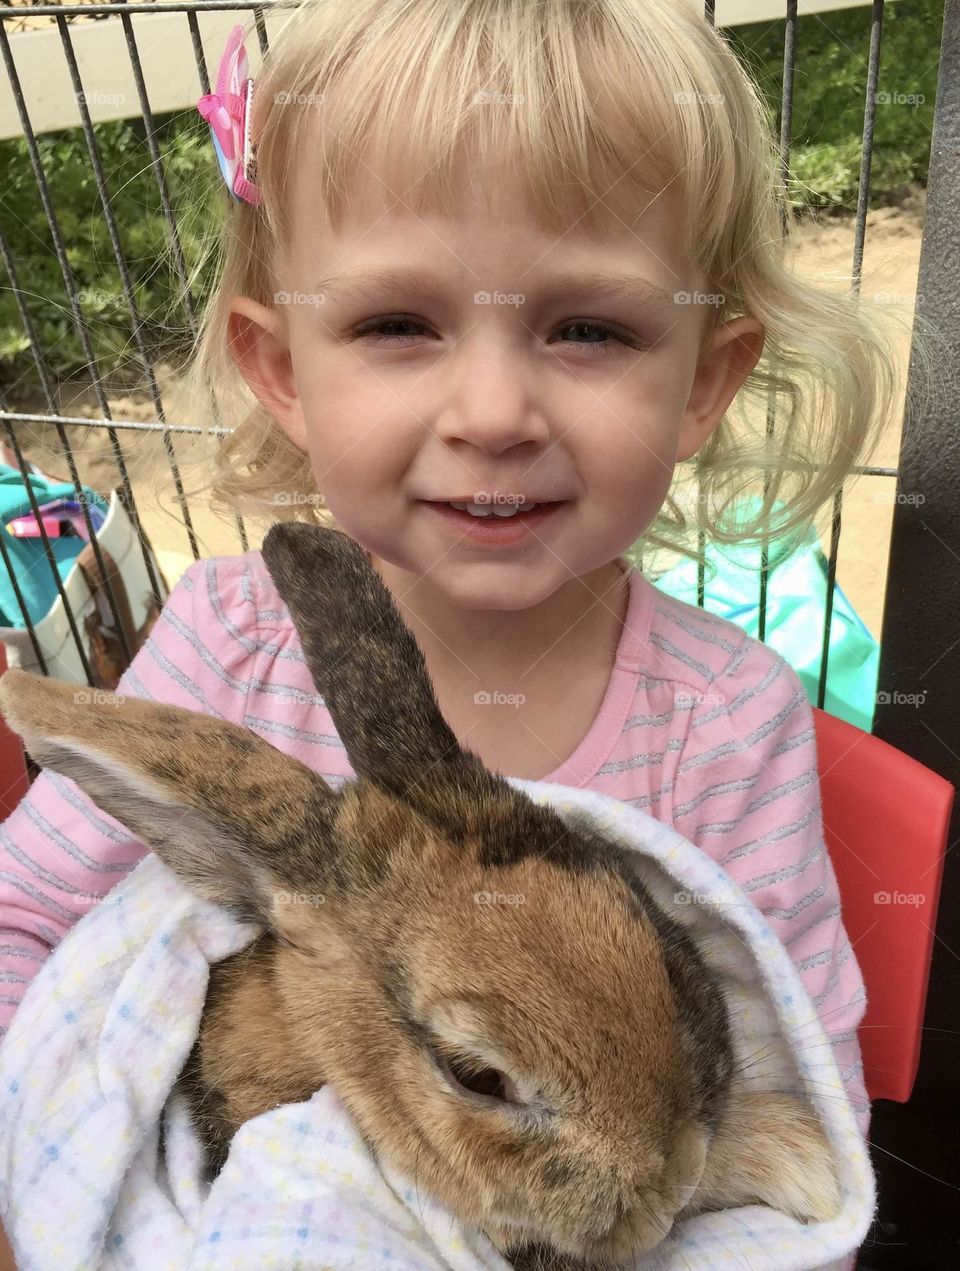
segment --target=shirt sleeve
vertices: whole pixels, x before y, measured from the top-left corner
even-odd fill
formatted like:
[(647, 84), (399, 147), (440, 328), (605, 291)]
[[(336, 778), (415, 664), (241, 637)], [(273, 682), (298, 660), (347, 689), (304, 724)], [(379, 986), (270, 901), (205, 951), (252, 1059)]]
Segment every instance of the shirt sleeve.
[(690, 715), (689, 732), (674, 779), (672, 824), (722, 866), (757, 905), (790, 955), (832, 1045), (843, 1084), (862, 1135), (867, 1138), (870, 1117), (857, 1032), (867, 1004), (863, 979), (842, 920), (838, 884), (823, 834), (813, 714), (800, 679), (782, 657), (767, 646), (751, 640), (751, 653), (742, 660), (735, 676), (719, 677), (716, 694), (705, 694)]
[[(75, 782), (49, 770), (41, 770), (23, 799), (0, 826), (0, 1037), (7, 1029), (28, 985), (50, 952), (78, 919), (147, 854), (148, 848), (112, 817), (100, 810)], [(244, 719), (252, 660), (257, 650), (255, 609), (240, 556), (194, 561), (171, 591), (149, 635), (118, 683), (117, 693), (175, 705), (239, 723)]]

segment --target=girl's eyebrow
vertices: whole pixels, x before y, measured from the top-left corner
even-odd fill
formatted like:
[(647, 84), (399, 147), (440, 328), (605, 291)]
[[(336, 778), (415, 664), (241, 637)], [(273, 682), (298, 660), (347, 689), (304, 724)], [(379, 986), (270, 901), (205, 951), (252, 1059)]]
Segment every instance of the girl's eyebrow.
[[(568, 299), (579, 297), (611, 301), (627, 301), (676, 314), (677, 296), (640, 275), (603, 271), (584, 273), (562, 271), (541, 280), (536, 289), (544, 295), (561, 294)], [(317, 292), (336, 301), (363, 299), (373, 302), (377, 291), (406, 287), (432, 298), (440, 298), (449, 284), (440, 275), (426, 271), (392, 267), (381, 269), (337, 274), (316, 283)]]

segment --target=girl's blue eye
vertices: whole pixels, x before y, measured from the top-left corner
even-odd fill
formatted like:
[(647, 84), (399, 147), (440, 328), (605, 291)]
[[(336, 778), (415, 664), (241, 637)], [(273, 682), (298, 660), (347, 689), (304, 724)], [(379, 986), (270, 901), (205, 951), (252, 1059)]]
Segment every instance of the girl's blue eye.
[[(375, 319), (363, 324), (355, 330), (354, 335), (359, 338), (369, 335), (376, 336), (376, 342), (382, 345), (401, 343), (410, 336), (380, 334), (385, 327), (418, 327), (423, 330), (423, 324), (416, 320), (402, 317)], [(559, 330), (564, 331), (576, 329), (603, 333), (619, 344), (628, 347), (636, 347), (611, 327), (605, 324), (583, 320), (568, 323)], [(591, 356), (608, 354), (610, 350), (609, 341), (602, 343), (587, 340), (569, 341)]]
[[(622, 346), (627, 343), (613, 329), (604, 324), (585, 321), (576, 321), (565, 326), (560, 330), (567, 331), (578, 328), (582, 331), (592, 331), (606, 334)], [(592, 354), (600, 354), (609, 352), (610, 347), (609, 342), (600, 344), (589, 341), (571, 341), (584, 351), (588, 351)]]
[[(385, 327), (408, 326), (421, 326), (421, 324), (412, 319), (402, 318), (386, 318), (371, 321), (363, 324), (354, 332), (355, 336), (360, 337), (377, 334)], [(391, 336), (380, 336), (379, 343), (392, 343), (404, 340), (403, 336), (389, 335)]]

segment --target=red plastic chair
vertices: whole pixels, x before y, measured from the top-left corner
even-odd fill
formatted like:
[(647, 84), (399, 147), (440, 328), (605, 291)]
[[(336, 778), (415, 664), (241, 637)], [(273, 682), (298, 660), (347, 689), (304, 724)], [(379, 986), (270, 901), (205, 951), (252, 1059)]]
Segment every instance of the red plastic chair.
[(825, 840), (839, 884), (843, 920), (866, 984), (867, 1007), (859, 1032), (866, 1089), (871, 1099), (883, 1098), (903, 1103), (910, 1098), (919, 1065), (920, 1045), (946, 845), (955, 791), (951, 783), (888, 743), (815, 707), (814, 711)]
[[(0, 714), (0, 820), (4, 820), (16, 807), (29, 788), (30, 782), (21, 741), (18, 735), (12, 732)], [(0, 642), (0, 675), (8, 668), (4, 645)]]

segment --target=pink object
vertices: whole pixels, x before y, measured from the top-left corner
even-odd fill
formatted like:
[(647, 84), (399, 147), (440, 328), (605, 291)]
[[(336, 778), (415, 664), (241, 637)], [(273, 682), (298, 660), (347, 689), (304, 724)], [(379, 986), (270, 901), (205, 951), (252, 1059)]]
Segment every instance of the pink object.
[(841, 890), (844, 922), (866, 980), (868, 1004), (859, 1034), (869, 1097), (905, 1102), (910, 1098), (919, 1064), (921, 1036), (942, 876), (954, 795), (952, 783), (885, 742), (821, 710), (815, 710), (825, 836)]
[(244, 28), (239, 24), (232, 29), (219, 64), (215, 91), (200, 98), (197, 104), (198, 111), (209, 124), (223, 178), (232, 195), (255, 206), (260, 203), (262, 193), (252, 177), (254, 164), (250, 131), (250, 120), (254, 80), (248, 76), (248, 58), (244, 44)]
[[(40, 537), (40, 531), (36, 517), (32, 513), (27, 515), (13, 519), (7, 523), (6, 528), (13, 537)], [(61, 522), (70, 518), (53, 515), (40, 517), (48, 537), (61, 537)]]

